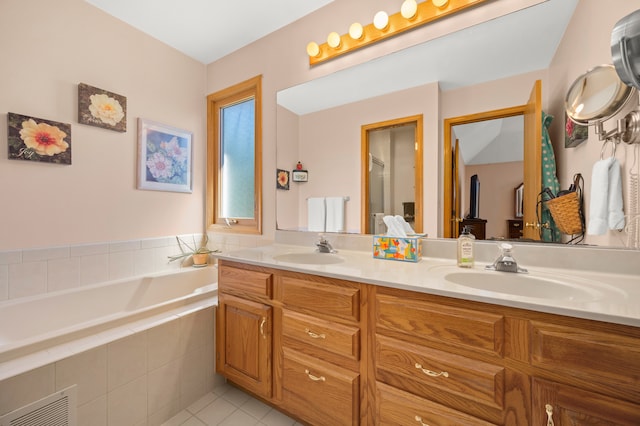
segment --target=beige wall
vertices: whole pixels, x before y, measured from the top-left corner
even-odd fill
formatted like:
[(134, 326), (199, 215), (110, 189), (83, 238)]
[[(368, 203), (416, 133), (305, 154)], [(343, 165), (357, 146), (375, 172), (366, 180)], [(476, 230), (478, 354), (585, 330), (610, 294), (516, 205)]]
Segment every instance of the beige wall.
[[(0, 250), (136, 239), (202, 231), (203, 213), (205, 138), (205, 66), (129, 26), (81, 0), (3, 0), (0, 4), (0, 123)], [(194, 154), (193, 194), (136, 190), (137, 129), (136, 121), (139, 116), (193, 132)], [(68, 166), (7, 159), (7, 111), (72, 124), (72, 164)], [(77, 124), (77, 86), (80, 81), (127, 97), (127, 132), (123, 133)]]

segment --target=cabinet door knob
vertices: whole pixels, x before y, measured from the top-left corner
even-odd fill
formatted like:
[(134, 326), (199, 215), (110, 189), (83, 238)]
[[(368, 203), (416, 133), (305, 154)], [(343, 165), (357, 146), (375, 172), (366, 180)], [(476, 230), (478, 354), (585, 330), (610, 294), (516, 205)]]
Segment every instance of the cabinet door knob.
[(264, 340), (265, 338), (266, 340), (265, 330), (264, 332), (264, 327), (266, 323), (267, 320), (266, 317), (263, 317), (260, 324), (259, 329), (260, 327), (260, 334)]
[(553, 406), (549, 404), (547, 404), (545, 405), (545, 409), (547, 416), (548, 420), (547, 421), (547, 426), (554, 426), (553, 415)]
[(415, 367), (415, 368), (420, 370), (425, 374), (431, 377), (437, 377), (441, 376), (449, 378), (449, 373), (445, 371), (437, 372), (427, 369), (423, 368), (421, 364), (417, 363), (416, 362)]
[(325, 339), (326, 337), (326, 335), (324, 333), (318, 334), (312, 331), (308, 328), (305, 328), (305, 333), (307, 333), (311, 338), (318, 339)]
[(429, 426), (428, 424), (424, 423), (423, 422), (421, 417), (417, 415), (415, 417), (416, 422), (420, 423), (421, 426)]
[(326, 381), (326, 378), (323, 376), (316, 376), (312, 374), (311, 374), (310, 370), (306, 369), (305, 368), (305, 373), (311, 380), (316, 381), (322, 381), (322, 382)]

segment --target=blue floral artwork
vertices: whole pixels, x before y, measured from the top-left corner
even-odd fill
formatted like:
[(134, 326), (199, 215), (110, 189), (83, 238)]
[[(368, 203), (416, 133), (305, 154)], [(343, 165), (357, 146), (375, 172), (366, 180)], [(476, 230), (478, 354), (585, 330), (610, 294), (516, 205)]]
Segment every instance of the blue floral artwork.
[(182, 192), (192, 192), (192, 162), (191, 158), (192, 152), (192, 133), (143, 119), (139, 119), (139, 189)]

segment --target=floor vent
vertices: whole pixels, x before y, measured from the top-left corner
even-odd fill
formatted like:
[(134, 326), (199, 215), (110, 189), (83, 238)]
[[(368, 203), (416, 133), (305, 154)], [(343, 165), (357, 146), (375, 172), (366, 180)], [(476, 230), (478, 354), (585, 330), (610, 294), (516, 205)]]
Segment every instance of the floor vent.
[(74, 385), (70, 387), (57, 392), (38, 401), (34, 402), (0, 417), (0, 426), (76, 426), (77, 392), (77, 386)]

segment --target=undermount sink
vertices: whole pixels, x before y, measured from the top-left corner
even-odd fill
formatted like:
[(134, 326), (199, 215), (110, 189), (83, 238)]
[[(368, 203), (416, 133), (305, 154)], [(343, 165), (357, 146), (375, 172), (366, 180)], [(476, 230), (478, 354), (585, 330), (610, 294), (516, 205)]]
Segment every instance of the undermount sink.
[(329, 264), (335, 264), (344, 262), (343, 258), (335, 254), (331, 253), (308, 252), (306, 253), (289, 253), (273, 256), (273, 260), (284, 262), (302, 264), (322, 265)]
[(602, 292), (592, 288), (586, 288), (582, 285), (550, 278), (537, 277), (526, 274), (483, 272), (456, 272), (445, 274), (445, 280), (451, 283), (470, 288), (492, 292), (532, 298), (579, 301), (589, 301), (596, 300), (602, 297)]

